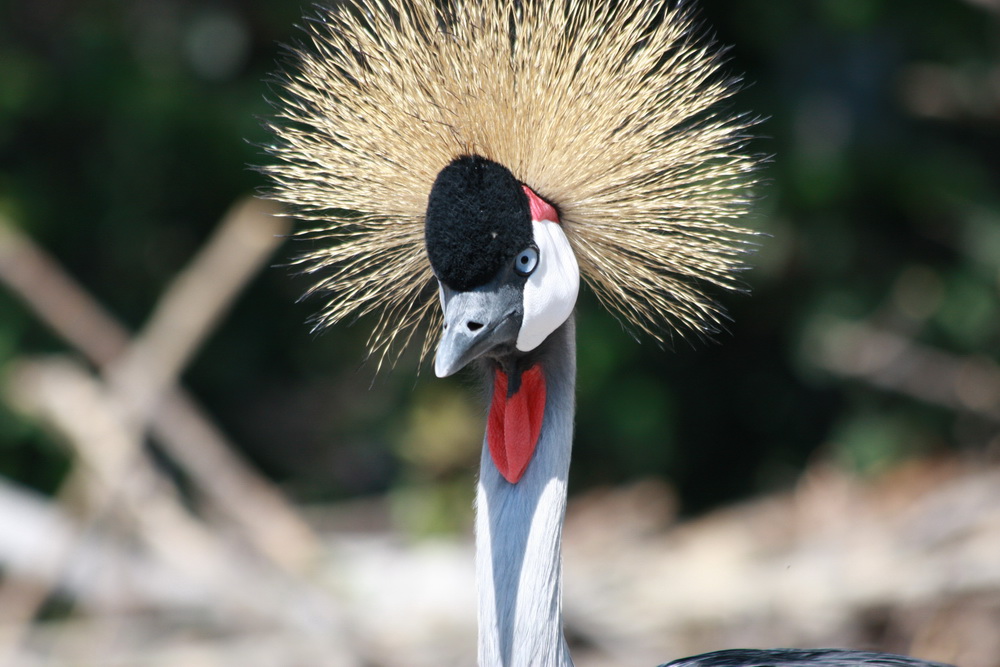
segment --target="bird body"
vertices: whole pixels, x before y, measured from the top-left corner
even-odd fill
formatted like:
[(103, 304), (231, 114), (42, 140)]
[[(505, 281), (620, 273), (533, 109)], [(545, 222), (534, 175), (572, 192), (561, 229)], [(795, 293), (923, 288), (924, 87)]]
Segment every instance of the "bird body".
[[(293, 62), (283, 75), (271, 153), (278, 163), (264, 168), (275, 184), (272, 195), (315, 226), (303, 235), (325, 243), (299, 260), (307, 272), (321, 274), (315, 289), (328, 295), (319, 325), (329, 325), (352, 315), (380, 313), (368, 347), (381, 364), (426, 324), (425, 354), (440, 330), (433, 370), (441, 377), (475, 366), (490, 392), (476, 500), (476, 560), (480, 666), (563, 667), (573, 665), (563, 633), (561, 547), (575, 408), (575, 302), (583, 283), (627, 325), (662, 341), (677, 331), (713, 332), (724, 318), (708, 289), (739, 289), (737, 277), (751, 233), (736, 223), (748, 204), (756, 159), (744, 147), (750, 120), (716, 111), (736, 87), (719, 72), (718, 50), (698, 34), (688, 10), (663, 2), (619, 1), (461, 0), (442, 6), (433, 0), (357, 0), (358, 6), (324, 10), (307, 28), (308, 43), (293, 50)], [(671, 663), (672, 667), (929, 666), (907, 659), (845, 651), (726, 651)]]
[(833, 649), (789, 649), (755, 650), (735, 649), (712, 652), (708, 654), (673, 661), (660, 667), (951, 667), (947, 665), (902, 656), (879, 653)]

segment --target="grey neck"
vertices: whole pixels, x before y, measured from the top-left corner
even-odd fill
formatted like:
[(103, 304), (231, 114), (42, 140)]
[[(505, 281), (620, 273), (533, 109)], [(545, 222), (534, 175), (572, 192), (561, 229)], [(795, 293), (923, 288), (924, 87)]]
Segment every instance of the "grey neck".
[(533, 458), (519, 482), (513, 485), (505, 480), (493, 464), (484, 438), (476, 506), (476, 562), (480, 667), (572, 667), (572, 663), (563, 634), (561, 546), (573, 431), (576, 368), (574, 315), (531, 353), (531, 362), (541, 364), (546, 382), (546, 400), (542, 430)]

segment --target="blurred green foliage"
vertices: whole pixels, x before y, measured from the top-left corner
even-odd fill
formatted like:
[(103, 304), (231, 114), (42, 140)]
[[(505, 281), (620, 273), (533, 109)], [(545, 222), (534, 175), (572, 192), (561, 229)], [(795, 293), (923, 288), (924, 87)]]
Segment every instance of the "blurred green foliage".
[[(830, 375), (819, 368), (806, 343), (832, 321), (865, 319), (951, 353), (996, 361), (1000, 346), (997, 292), (1000, 278), (1000, 14), (987, 3), (955, 0), (703, 0), (704, 22), (730, 50), (728, 68), (745, 74), (745, 86), (731, 105), (765, 117), (752, 149), (771, 156), (752, 225), (766, 233), (747, 279), (753, 295), (723, 297), (734, 319), (729, 331), (709, 343), (680, 340), (666, 352), (647, 340), (636, 342), (586, 294), (580, 304), (578, 417), (573, 489), (656, 474), (675, 482), (688, 511), (790, 482), (805, 463), (823, 456), (863, 470), (876, 470), (915, 453), (988, 446), (994, 425)], [(37, 0), (0, 6), (0, 212), (16, 221), (131, 328), (139, 327), (162, 289), (188, 261), (233, 199), (264, 184), (249, 166), (263, 161), (260, 117), (268, 114), (266, 77), (309, 6), (275, 0), (238, 2), (177, 0)], [(394, 490), (402, 512), (470, 499), (479, 443), (459, 438), (482, 412), (466, 379), (444, 382), (416, 372), (416, 357), (405, 357), (395, 371), (373, 379), (374, 367), (361, 365), (366, 322), (311, 336), (305, 321), (318, 302), (295, 303), (309, 282), (277, 267), (258, 278), (194, 363), (184, 379), (249, 456), (300, 499), (329, 499)], [(0, 474), (51, 491), (65, 469), (64, 455), (41, 431), (0, 406)], [(61, 345), (10, 295), (0, 288), (0, 365), (19, 355), (62, 350)], [(289, 241), (276, 264), (299, 252)], [(430, 530), (449, 521), (424, 518)], [(469, 494), (454, 491), (464, 475)]]

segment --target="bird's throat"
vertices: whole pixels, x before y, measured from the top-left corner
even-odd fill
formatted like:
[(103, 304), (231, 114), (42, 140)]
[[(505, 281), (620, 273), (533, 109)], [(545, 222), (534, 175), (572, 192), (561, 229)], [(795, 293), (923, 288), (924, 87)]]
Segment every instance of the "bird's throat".
[(545, 378), (540, 365), (536, 364), (520, 372), (520, 377), (512, 378), (501, 368), (494, 369), (494, 384), (487, 426), (487, 438), (491, 459), (503, 477), (512, 484), (516, 484), (522, 477), (533, 457), (541, 431), (546, 401), (546, 387)]

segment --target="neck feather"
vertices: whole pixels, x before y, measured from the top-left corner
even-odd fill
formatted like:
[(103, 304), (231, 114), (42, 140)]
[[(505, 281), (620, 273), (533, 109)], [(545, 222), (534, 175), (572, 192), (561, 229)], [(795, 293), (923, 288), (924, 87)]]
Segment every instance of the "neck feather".
[(476, 551), (480, 667), (567, 667), (572, 665), (562, 630), (561, 545), (573, 432), (575, 374), (575, 328), (573, 315), (532, 354), (544, 373), (547, 391), (542, 429), (534, 455), (519, 483), (511, 484), (503, 478), (492, 461), (485, 440), (477, 492)]

